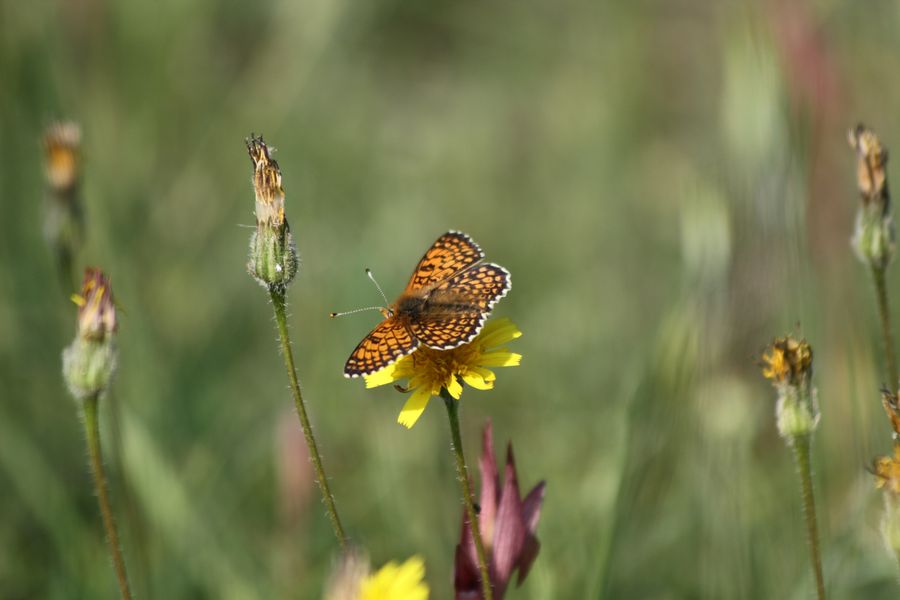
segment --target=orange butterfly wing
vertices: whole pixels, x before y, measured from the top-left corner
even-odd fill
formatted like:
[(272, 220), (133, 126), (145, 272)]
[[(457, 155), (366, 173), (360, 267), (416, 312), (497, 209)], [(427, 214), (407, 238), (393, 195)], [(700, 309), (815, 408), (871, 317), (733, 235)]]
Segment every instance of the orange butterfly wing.
[(474, 265), (484, 258), (484, 252), (465, 233), (451, 231), (438, 238), (421, 259), (415, 269), (406, 289), (407, 294), (439, 283)]
[(363, 339), (349, 357), (344, 368), (344, 377), (353, 378), (371, 374), (393, 363), (400, 358), (412, 352), (419, 346), (419, 342), (411, 334), (407, 327), (395, 318), (391, 317), (384, 320)]
[(486, 318), (497, 301), (506, 295), (511, 286), (510, 273), (502, 267), (492, 264), (485, 264), (469, 268), (436, 286), (430, 295), (428, 309), (410, 322), (412, 333), (421, 343), (430, 348), (440, 350), (451, 349), (472, 341), (482, 328)]

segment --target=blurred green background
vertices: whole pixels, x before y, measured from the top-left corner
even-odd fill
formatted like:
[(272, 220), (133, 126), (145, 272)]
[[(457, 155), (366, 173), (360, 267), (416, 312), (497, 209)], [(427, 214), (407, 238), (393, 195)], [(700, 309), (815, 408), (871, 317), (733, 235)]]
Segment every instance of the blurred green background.
[[(877, 533), (882, 500), (864, 466), (891, 446), (878, 391), (882, 379), (872, 286), (848, 246), (857, 199), (847, 129), (861, 118), (892, 148), (900, 148), (900, 5), (891, 1), (675, 2), (311, 0), (300, 1), (1, 2), (0, 13), (0, 598), (112, 598), (116, 592), (88, 474), (78, 413), (60, 377), (60, 352), (74, 334), (74, 312), (40, 231), (43, 211), (42, 130), (55, 118), (73, 118), (82, 125), (87, 242), (77, 262), (105, 268), (121, 305), (120, 368), (103, 415), (113, 492), (134, 586), (142, 598), (318, 598), (335, 558), (335, 543), (300, 457), (283, 467), (286, 448), (296, 448), (296, 426), (266, 294), (244, 271), (254, 201), (243, 137), (260, 131), (277, 150), (287, 193), (287, 212), (304, 264), (288, 296), (299, 371), (342, 519), (376, 565), (421, 553), (434, 599), (449, 598), (453, 553), (461, 517), (444, 413), (435, 403), (410, 432), (394, 423), (404, 398), (388, 388), (369, 391), (340, 375), (344, 359), (378, 318), (372, 313), (331, 321), (328, 312), (381, 302), (362, 270), (371, 266), (390, 297), (400, 290), (425, 248), (448, 228), (464, 230), (513, 275), (513, 291), (495, 310), (520, 324), (522, 367), (500, 371), (494, 392), (465, 391), (462, 412), (466, 450), (474, 462), (484, 419), (493, 418), (498, 448), (513, 439), (522, 487), (549, 481), (540, 528), (541, 554), (517, 598), (809, 598), (812, 588), (799, 496), (789, 453), (773, 429), (774, 394), (754, 363), (773, 335), (800, 332), (814, 344), (822, 416), (814, 458), (827, 584), (833, 598), (894, 598), (897, 575)], [(124, 473), (117, 470), (108, 411), (120, 411)], [(894, 307), (900, 307), (900, 275), (889, 274)]]

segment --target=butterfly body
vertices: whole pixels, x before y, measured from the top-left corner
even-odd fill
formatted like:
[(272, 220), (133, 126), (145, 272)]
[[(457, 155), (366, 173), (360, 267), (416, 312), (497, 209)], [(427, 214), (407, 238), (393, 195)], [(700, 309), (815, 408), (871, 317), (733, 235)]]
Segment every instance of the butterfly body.
[(494, 304), (510, 290), (510, 275), (504, 268), (493, 264), (480, 264), (484, 256), (480, 248), (465, 234), (451, 231), (438, 238), (421, 259), (404, 291), (395, 302), (381, 312), (386, 318), (363, 339), (348, 359), (344, 369), (344, 376), (353, 377), (374, 373), (417, 349), (421, 345), (438, 350), (449, 350), (471, 341), (480, 331)]

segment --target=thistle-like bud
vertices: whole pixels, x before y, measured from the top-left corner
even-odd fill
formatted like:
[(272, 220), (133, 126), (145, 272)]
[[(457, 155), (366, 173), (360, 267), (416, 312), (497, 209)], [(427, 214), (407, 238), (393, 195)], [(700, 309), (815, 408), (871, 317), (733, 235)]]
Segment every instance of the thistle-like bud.
[(860, 259), (874, 268), (884, 269), (892, 259), (895, 247), (895, 231), (893, 222), (886, 170), (888, 154), (881, 144), (876, 134), (860, 123), (849, 132), (848, 141), (857, 154), (857, 183), (861, 198), (861, 202), (856, 221), (852, 244)]
[(45, 155), (44, 165), (47, 184), (47, 194), (44, 224), (44, 235), (48, 244), (56, 255), (63, 278), (68, 287), (75, 283), (70, 280), (73, 257), (82, 243), (84, 225), (79, 190), (81, 170), (81, 131), (77, 124), (70, 122), (53, 123), (46, 129), (43, 140)]
[(76, 336), (71, 345), (63, 351), (63, 373), (71, 393), (76, 399), (81, 400), (103, 393), (108, 386), (115, 369), (116, 361), (115, 334), (117, 330), (116, 309), (109, 280), (100, 269), (89, 267), (85, 269), (81, 293), (73, 296), (73, 300), (78, 307)]
[(248, 271), (261, 285), (268, 288), (277, 287), (284, 288), (291, 282), (298, 268), (298, 257), (288, 223), (285, 217), (284, 202), (285, 197), (279, 165), (270, 155), (270, 151), (261, 136), (252, 136), (246, 142), (249, 155), (254, 168), (253, 181), (256, 199), (255, 208), (257, 227), (251, 238)]
[(812, 365), (813, 356), (811, 346), (804, 340), (797, 340), (789, 336), (774, 340), (762, 357), (763, 364), (762, 375), (772, 381), (777, 391), (776, 416), (777, 426), (780, 434), (788, 443), (792, 443), (795, 437), (812, 434), (818, 425), (819, 417), (815, 390), (811, 383)]

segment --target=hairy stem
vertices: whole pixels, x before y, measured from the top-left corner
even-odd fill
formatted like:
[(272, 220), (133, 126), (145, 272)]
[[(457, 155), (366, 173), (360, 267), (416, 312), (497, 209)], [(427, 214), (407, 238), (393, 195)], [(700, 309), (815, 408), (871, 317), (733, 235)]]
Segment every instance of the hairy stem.
[(131, 594), (117, 531), (111, 508), (106, 477), (102, 459), (99, 430), (98, 407), (98, 394), (94, 394), (83, 401), (84, 423), (88, 448), (94, 483), (110, 553), (123, 600), (131, 600)]
[(481, 535), (477, 514), (474, 507), (474, 502), (469, 479), (467, 466), (463, 450), (459, 425), (457, 400), (450, 396), (446, 389), (441, 389), (441, 395), (447, 409), (452, 439), (452, 444), (456, 463), (457, 477), (460, 484), (471, 533), (475, 544), (481, 577), (483, 600), (493, 600), (493, 592), (484, 545)]
[(296, 408), (316, 474), (317, 480), (331, 525), (343, 551), (347, 548), (347, 539), (339, 517), (313, 433), (302, 396), (294, 362), (287, 324), (285, 291), (274, 285), (269, 288), (279, 334), (281, 348)]
[(873, 280), (875, 287), (882, 332), (883, 341), (885, 356), (886, 370), (888, 379), (888, 386), (891, 391), (895, 392), (898, 386), (898, 376), (893, 344), (886, 282), (885, 277), (885, 268), (873, 267), (872, 272)]
[(811, 560), (814, 573), (818, 600), (825, 600), (825, 587), (821, 561), (817, 522), (810, 463), (810, 435), (800, 435), (792, 438), (791, 443), (793, 449), (797, 469), (801, 485), (801, 493)]

